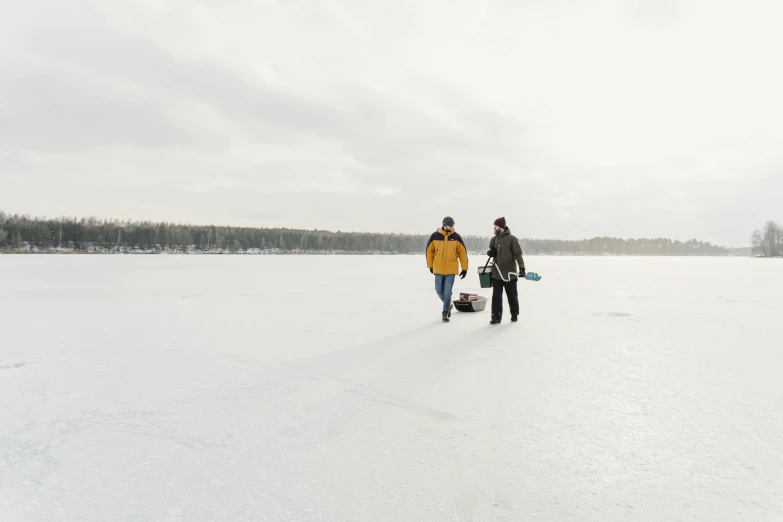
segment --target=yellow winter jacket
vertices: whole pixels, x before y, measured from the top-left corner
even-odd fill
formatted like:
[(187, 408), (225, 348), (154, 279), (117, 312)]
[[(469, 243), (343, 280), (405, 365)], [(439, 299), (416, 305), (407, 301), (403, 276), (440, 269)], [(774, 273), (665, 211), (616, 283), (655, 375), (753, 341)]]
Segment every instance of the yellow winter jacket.
[(453, 231), (447, 232), (441, 228), (430, 237), (427, 247), (426, 255), (428, 268), (432, 268), (435, 275), (456, 275), (460, 273), (460, 264), (463, 270), (468, 270), (468, 260), (467, 251), (464, 242), (459, 234)]

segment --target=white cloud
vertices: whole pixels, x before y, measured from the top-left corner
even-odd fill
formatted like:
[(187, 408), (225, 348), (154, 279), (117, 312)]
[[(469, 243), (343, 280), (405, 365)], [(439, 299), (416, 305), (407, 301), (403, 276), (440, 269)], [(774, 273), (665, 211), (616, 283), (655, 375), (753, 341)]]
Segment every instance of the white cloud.
[(270, 225), (419, 232), (451, 213), (464, 233), (484, 233), (499, 214), (534, 236), (578, 237), (595, 235), (699, 237), (725, 243), (744, 244), (750, 231), (767, 218), (782, 220), (778, 194), (783, 184), (783, 69), (774, 66), (783, 38), (778, 25), (783, 6), (776, 1), (621, 1), (600, 3), (487, 1), (239, 1), (192, 3), (173, 0), (80, 3), (31, 0), (0, 5), (0, 206), (33, 214), (112, 215), (121, 208), (123, 217)]
[(185, 187), (186, 191), (201, 193), (207, 193), (219, 190), (231, 189), (240, 185), (236, 180), (214, 179), (202, 184), (190, 185)]
[(399, 193), (399, 190), (389, 187), (376, 187), (371, 190), (375, 195), (382, 196), (391, 196)]

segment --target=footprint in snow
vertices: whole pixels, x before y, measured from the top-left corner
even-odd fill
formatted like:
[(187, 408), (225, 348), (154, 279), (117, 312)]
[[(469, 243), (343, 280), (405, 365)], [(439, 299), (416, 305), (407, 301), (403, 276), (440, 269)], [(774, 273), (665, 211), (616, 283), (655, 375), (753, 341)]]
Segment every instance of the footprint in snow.
[(27, 364), (26, 360), (22, 362), (7, 364), (0, 364), (0, 370), (11, 369), (21, 368), (27, 365)]

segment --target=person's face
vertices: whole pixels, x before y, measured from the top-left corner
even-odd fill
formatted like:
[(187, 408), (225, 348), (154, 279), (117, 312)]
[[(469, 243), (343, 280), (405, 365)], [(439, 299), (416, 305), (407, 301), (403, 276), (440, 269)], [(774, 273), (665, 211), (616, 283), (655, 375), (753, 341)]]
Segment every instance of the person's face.
[(446, 231), (450, 232), (454, 230), (454, 226), (450, 226), (444, 225), (443, 228)]
[(502, 229), (496, 225), (494, 225), (494, 231), (496, 234), (500, 232)]

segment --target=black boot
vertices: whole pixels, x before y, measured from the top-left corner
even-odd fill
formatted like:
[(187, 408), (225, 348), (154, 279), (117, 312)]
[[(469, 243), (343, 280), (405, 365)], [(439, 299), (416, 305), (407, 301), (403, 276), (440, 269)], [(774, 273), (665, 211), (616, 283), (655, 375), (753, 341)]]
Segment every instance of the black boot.
[(501, 319), (493, 316), (490, 322), (491, 325), (501, 324)]
[(447, 323), (451, 320), (449, 318), (450, 312), (448, 311), (443, 311), (442, 314), (442, 321), (446, 323)]
[(511, 318), (511, 322), (517, 322), (518, 320), (518, 316), (516, 315), (512, 315)]
[(450, 304), (450, 307), (448, 313), (448, 317), (450, 318), (452, 314), (452, 310), (454, 306), (453, 304), (454, 303)]

